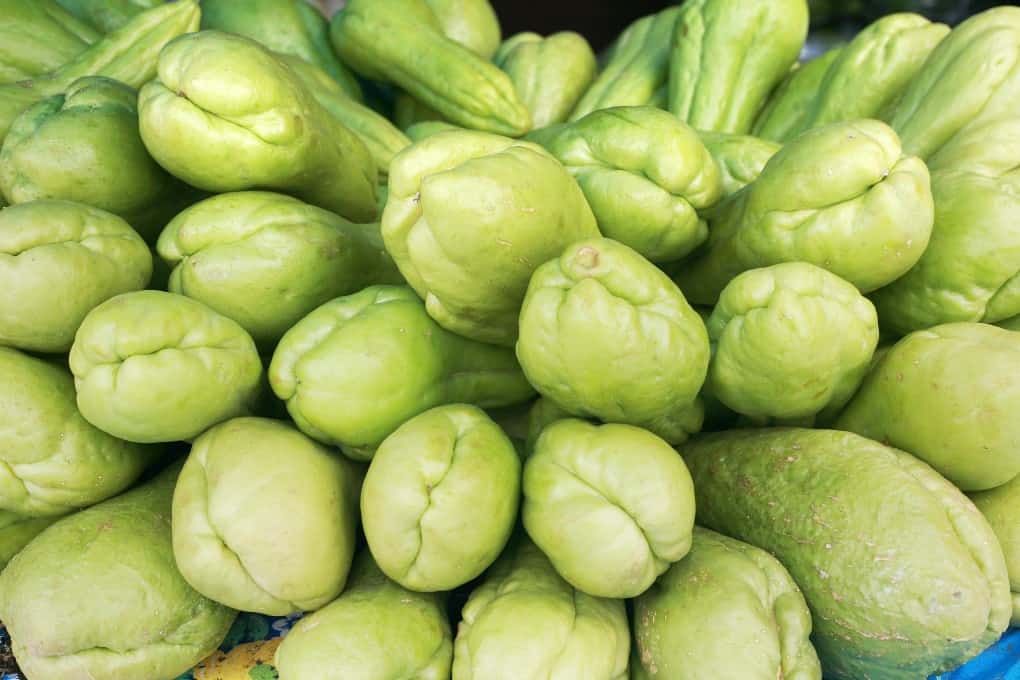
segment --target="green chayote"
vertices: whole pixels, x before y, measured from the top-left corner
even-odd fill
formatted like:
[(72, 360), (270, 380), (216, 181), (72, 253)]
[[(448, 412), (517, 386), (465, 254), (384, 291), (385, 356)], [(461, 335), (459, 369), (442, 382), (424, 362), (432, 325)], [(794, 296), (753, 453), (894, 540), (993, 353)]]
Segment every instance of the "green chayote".
[(473, 592), (464, 606), (454, 645), (452, 680), (544, 680), (550, 678), (578, 678), (606, 680), (627, 680), (630, 635), (623, 601), (594, 597), (575, 589), (562, 579), (539, 549), (527, 539), (519, 538), (504, 553)]
[(719, 167), (695, 131), (668, 112), (646, 106), (600, 109), (570, 124), (555, 126), (532, 136), (568, 169), (581, 187), (603, 235), (627, 245), (654, 262), (676, 261), (689, 254), (708, 237), (708, 226), (697, 212), (715, 204), (721, 196), (722, 186)]
[(165, 442), (191, 439), (218, 422), (250, 412), (256, 400), (263, 369), (253, 340), (238, 324), (190, 298), (162, 291), (138, 291), (113, 297), (91, 311), (80, 326), (68, 359), (75, 378), (78, 406), (85, 418), (105, 431), (132, 442)]
[(547, 397), (540, 397), (530, 407), (527, 416), (525, 439), (526, 454), (530, 456), (533, 451), (538, 438), (546, 427), (559, 420), (576, 417)]
[(802, 262), (790, 262), (747, 271), (734, 278), (723, 290), (706, 326), (714, 349), (708, 373), (708, 387), (713, 395), (734, 411), (758, 419), (792, 419), (835, 413), (851, 398), (864, 377), (879, 339), (878, 319), (873, 305), (852, 285), (820, 267)]
[(488, 408), (483, 411), (508, 437), (522, 460), (527, 456), (524, 448), (528, 435), (530, 423), (530, 413), (537, 399), (503, 407)]
[(744, 134), (750, 132), (755, 119), (772, 90), (783, 78), (795, 62), (803, 46), (808, 31), (808, 9), (806, 0), (690, 0), (682, 5), (676, 24), (669, 71), (669, 110), (681, 120), (699, 130)]
[(382, 115), (347, 95), (340, 86), (333, 81), (326, 72), (314, 65), (299, 58), (288, 55), (279, 55), (301, 80), (319, 103), (324, 108), (337, 120), (357, 134), (365, 144), (372, 156), (382, 176), (386, 176), (392, 159), (397, 153), (410, 144), (411, 140)]
[(649, 100), (646, 105), (664, 110), (668, 110), (668, 82), (658, 88)]
[(864, 29), (840, 51), (817, 86), (817, 92), (796, 123), (789, 128), (781, 141), (787, 141), (803, 131), (831, 123), (860, 118), (879, 118), (915, 78), (928, 56), (950, 30), (945, 24), (931, 22), (919, 14), (900, 13), (887, 15)]
[(493, 57), (494, 62), (510, 76), (524, 104), (531, 114), (533, 125), (536, 129), (565, 121), (595, 77), (597, 69), (595, 54), (585, 38), (578, 33), (565, 31), (545, 37), (532, 33), (520, 33), (506, 40)]
[(935, 210), (930, 244), (915, 266), (902, 277), (872, 294), (884, 329), (900, 335), (947, 322), (972, 321), (996, 322), (1020, 313), (1020, 228), (1016, 218), (1020, 205), (1020, 121), (1020, 116), (969, 126), (956, 135), (928, 160)]
[(449, 678), (452, 653), (452, 635), (441, 594), (411, 592), (392, 582), (380, 571), (367, 550), (363, 550), (354, 560), (346, 589), (336, 600), (297, 622), (277, 649), (274, 664), (279, 673), (279, 680), (367, 680), (407, 678), (426, 680)]
[(0, 85), (0, 143), (7, 134), (14, 120), (29, 107), (47, 97), (63, 93), (76, 79), (91, 75), (105, 76), (122, 82), (131, 87), (140, 87), (156, 75), (156, 68), (159, 55), (164, 46), (177, 36), (198, 29), (200, 10), (196, 0), (177, 0), (176, 2), (161, 4), (136, 16), (123, 26), (107, 35), (55, 70), (28, 81)]
[(89, 76), (73, 82), (65, 93), (45, 99), (26, 110), (14, 122), (0, 150), (0, 189), (12, 205), (40, 199), (61, 199), (81, 202), (113, 213), (121, 217), (144, 236), (153, 241), (167, 221), (180, 209), (192, 192), (159, 166), (149, 155), (138, 132), (137, 92), (126, 85), (105, 77)]
[(629, 247), (608, 239), (597, 238), (580, 241), (568, 246), (558, 257), (539, 267), (532, 277), (520, 315), (520, 335), (516, 349), (523, 371), (538, 391), (572, 414), (644, 427), (672, 443), (680, 443), (700, 427), (700, 406), (692, 406), (704, 381), (709, 361), (709, 344), (705, 326), (669, 277)]
[(361, 88), (356, 79), (334, 54), (329, 38), (327, 21), (318, 10), (305, 0), (246, 0), (242, 2), (235, 0), (202, 0), (201, 28), (233, 33), (250, 38), (279, 53), (293, 55), (322, 69), (346, 95), (359, 102), (362, 98)]
[(205, 596), (237, 609), (279, 616), (319, 608), (333, 600), (344, 588), (356, 544), (358, 482), (353, 468), (339, 453), (326, 448), (281, 421), (258, 418), (236, 418), (210, 428), (196, 439), (178, 480), (173, 500), (172, 531), (175, 561), (188, 583)]
[(767, 163), (782, 147), (777, 143), (753, 136), (713, 132), (699, 131), (699, 136), (708, 151), (715, 160), (721, 175), (723, 197), (728, 197), (758, 178)]
[(539, 146), (488, 133), (472, 131), (441, 132), (415, 144), (398, 155), (391, 166), (388, 201), (382, 218), (382, 233), (386, 247), (407, 281), (421, 296), (430, 315), (444, 328), (475, 340), (511, 346), (517, 337), (517, 318), (531, 274), (542, 263), (558, 255), (567, 244), (599, 234), (595, 219), (576, 182), (556, 159)]
[(382, 442), (373, 457), (362, 488), (361, 511), (365, 536), (375, 561), (388, 576), (403, 587), (417, 591), (449, 591), (477, 577), (502, 553), (516, 521), (521, 484), (521, 463), (510, 439), (481, 409), (463, 403), (438, 406), (409, 419)]
[(657, 92), (667, 83), (670, 64), (670, 53), (679, 7), (669, 7), (657, 13), (640, 18), (628, 26), (619, 36), (612, 47), (605, 66), (582, 97), (569, 117), (569, 121), (575, 121), (599, 109), (621, 106), (642, 106), (648, 104)]
[(463, 129), (458, 126), (442, 121), (435, 120), (431, 121), (423, 121), (412, 124), (405, 129), (405, 132), (412, 142), (418, 142), (437, 133), (442, 132)]
[(803, 64), (796, 65), (774, 91), (758, 115), (752, 129), (753, 135), (770, 141), (781, 142), (787, 141), (792, 137), (791, 133), (811, 105), (831, 64), (838, 59), (843, 47), (836, 47)]
[(444, 33), (443, 22), (426, 0), (350, 0), (331, 22), (331, 40), (339, 56), (362, 76), (395, 84), (454, 123), (500, 134), (521, 135), (531, 128), (530, 114), (520, 101), (510, 78), (496, 66)]
[(1, 0), (0, 5), (0, 84), (12, 83), (48, 73), (74, 58), (101, 37), (98, 32), (66, 11), (54, 0)]
[(368, 233), (373, 225), (356, 225), (332, 213), (289, 196), (268, 192), (251, 191), (221, 194), (191, 206), (171, 221), (159, 238), (158, 252), (172, 267), (168, 290), (197, 300), (238, 323), (262, 346), (271, 346), (300, 319), (320, 305), (340, 295), (350, 294), (376, 283), (400, 283), (400, 279), (391, 260)]
[(426, 312), (425, 306), (410, 288), (401, 286), (372, 286), (360, 292), (328, 302), (301, 320), (283, 337), (274, 354), (268, 375), (274, 392), (284, 402), (300, 430), (326, 444), (339, 444), (351, 458), (370, 460), (376, 447), (405, 421), (427, 409), (446, 403), (471, 403), (484, 408), (524, 402), (534, 394), (510, 350), (473, 341), (444, 330)]
[(954, 323), (912, 333), (895, 344), (875, 365), (862, 386), (835, 423), (835, 427), (885, 442), (911, 453), (928, 463), (964, 491), (981, 491), (1007, 482), (1020, 473), (1020, 421), (1015, 416), (1020, 400), (1020, 334), (985, 324)]
[(488, 0), (425, 0), (437, 19), (441, 30), (446, 37), (464, 46), (484, 59), (491, 59), (496, 52), (501, 42), (501, 28), (496, 13)]
[(94, 307), (117, 294), (143, 289), (148, 283), (152, 272), (152, 257), (144, 241), (119, 217), (98, 209), (66, 201), (43, 200), (19, 204), (0, 211), (0, 290), (5, 292), (0, 298), (0, 344), (41, 352), (65, 352), (70, 348), (81, 322)]
[(1020, 513), (1020, 476), (1016, 476), (1012, 481), (989, 490), (970, 494), (971, 499), (984, 516), (994, 531), (1003, 550), (1010, 579), (1013, 607), (1011, 625), (1020, 627), (1020, 522), (1016, 521)]
[(803, 261), (825, 268), (866, 292), (882, 287), (907, 272), (923, 254), (932, 231), (933, 209), (928, 170), (919, 158), (904, 155), (895, 132), (882, 122), (868, 119), (828, 125), (810, 130), (790, 142), (768, 161), (759, 178), (712, 210), (708, 242), (689, 259), (676, 265), (674, 278), (692, 304), (714, 304), (724, 286), (743, 270), (784, 262)]
[(157, 79), (145, 85), (139, 93), (140, 134), (151, 155), (165, 168), (188, 183), (208, 191), (222, 192), (261, 188), (284, 191), (355, 221), (369, 222), (377, 215), (376, 196), (377, 169), (365, 144), (317, 102), (292, 69), (259, 44), (241, 36), (214, 31), (203, 31), (176, 38), (160, 55)]
[(1006, 564), (992, 529), (971, 502), (960, 491), (925, 464), (904, 452), (854, 434), (816, 429), (776, 428), (732, 431), (705, 436), (684, 446), (682, 453), (695, 483), (698, 524), (768, 551), (786, 566), (812, 611), (814, 643), (826, 678), (837, 680), (915, 680), (955, 668), (996, 641), (1008, 625), (1012, 611)]
[(98, 429), (84, 419), (75, 404), (74, 381), (66, 368), (0, 346), (0, 509), (28, 516), (56, 516), (96, 503), (119, 493), (132, 484), (157, 457), (157, 452), (138, 445), (122, 441)]
[(43, 531), (57, 520), (57, 517), (25, 517), (8, 511), (0, 510), (0, 572), (8, 564), (10, 560)]
[(59, 4), (78, 18), (91, 24), (104, 33), (108, 33), (120, 28), (137, 15), (149, 9), (159, 6), (162, 0), (56, 0)]
[[(395, 124), (401, 129), (406, 130), (417, 123), (428, 122), (446, 122), (444, 116), (428, 105), (424, 104), (405, 92), (400, 92), (395, 96), (392, 117)], [(454, 127), (460, 129), (463, 125), (454, 125)]]
[(151, 680), (177, 678), (210, 654), (223, 642), (237, 613), (202, 596), (188, 585), (176, 568), (171, 543), (171, 500), (179, 467), (176, 463), (154, 479), (129, 492), (54, 523), (15, 557), (0, 576), (0, 615), (11, 634), (13, 653), (26, 677), (65, 680), (96, 678), (124, 680)]
[(901, 138), (905, 153), (927, 159), (964, 127), (977, 122), (985, 123), (1001, 117), (1015, 115), (1020, 102), (1020, 7), (1000, 6), (972, 16), (954, 28), (931, 53), (912, 81), (907, 85), (900, 101), (889, 121)]
[(671, 568), (645, 593), (634, 601), (635, 648), (632, 679), (641, 680), (656, 678), (739, 678), (743, 680), (821, 680), (821, 667), (809, 637), (812, 626), (811, 614), (799, 589), (783, 565), (766, 551), (696, 526), (690, 553)]
[(524, 468), (522, 518), (529, 536), (551, 561), (559, 574), (576, 589), (598, 597), (629, 598), (640, 595), (673, 563), (683, 558), (690, 549), (695, 510), (693, 485), (682, 459), (666, 441), (642, 429), (622, 424), (593, 425), (577, 419), (557, 420), (543, 429)]

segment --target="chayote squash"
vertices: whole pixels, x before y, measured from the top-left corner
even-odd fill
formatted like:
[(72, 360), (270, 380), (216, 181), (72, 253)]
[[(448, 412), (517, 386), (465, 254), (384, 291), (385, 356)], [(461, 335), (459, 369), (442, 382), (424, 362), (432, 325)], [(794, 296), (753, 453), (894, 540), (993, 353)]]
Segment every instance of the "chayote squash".
[(26, 82), (0, 85), (0, 144), (6, 136), (13, 122), (23, 111), (44, 98), (63, 93), (76, 79), (90, 75), (101, 75), (120, 81), (131, 87), (139, 88), (156, 75), (157, 61), (162, 48), (176, 36), (198, 29), (200, 12), (196, 0), (179, 0), (172, 3), (161, 4), (136, 16), (123, 26), (109, 34), (55, 70)]
[(489, 408), (483, 411), (507, 436), (517, 453), (521, 462), (528, 456), (525, 447), (530, 425), (530, 413), (538, 399), (504, 407)]
[(530, 405), (527, 415), (525, 438), (525, 445), (526, 457), (530, 456), (541, 433), (546, 427), (559, 420), (576, 417), (547, 397), (540, 397)]
[(75, 405), (75, 390), (72, 378), (66, 367), (36, 358), (12, 349), (0, 347), (0, 460), (2, 467), (0, 478), (0, 509), (28, 517), (55, 517), (97, 503), (120, 493), (133, 484), (158, 457), (157, 450), (122, 441), (89, 424)]
[(1005, 560), (991, 527), (963, 493), (926, 465), (906, 453), (852, 433), (789, 428), (732, 431), (708, 435), (686, 445), (682, 451), (695, 483), (698, 524), (768, 551), (786, 567), (802, 591), (813, 615), (813, 639), (826, 678), (837, 680), (914, 680), (955, 668), (996, 641), (1009, 623), (1012, 608)]
[(278, 616), (318, 609), (333, 600), (344, 589), (356, 545), (358, 512), (359, 473), (338, 453), (300, 434), (292, 425), (274, 419), (241, 417), (218, 424), (200, 435), (194, 442), (177, 483), (172, 506), (172, 533), (175, 562), (189, 584), (207, 597), (237, 609)]
[(426, 0), (351, 0), (331, 21), (331, 40), (339, 56), (363, 77), (395, 84), (454, 123), (481, 130), (515, 136), (522, 135), (532, 127), (530, 115), (518, 96), (510, 78), (497, 67), (444, 33), (442, 22)]
[(118, 294), (144, 289), (149, 282), (153, 268), (152, 256), (145, 242), (128, 224), (118, 217), (105, 211), (69, 201), (41, 200), (11, 206), (0, 211), (0, 289), (5, 293), (0, 298), (0, 344), (37, 352), (60, 353), (68, 351), (83, 320), (94, 307)]
[(985, 517), (994, 531), (1003, 550), (1010, 579), (1013, 607), (1011, 625), (1020, 627), (1020, 523), (1017, 518), (1020, 514), (1020, 475), (1007, 483), (990, 490), (970, 494), (970, 498)]
[(73, 82), (66, 92), (45, 99), (26, 110), (15, 120), (0, 150), (0, 189), (12, 205), (40, 199), (59, 199), (84, 203), (120, 216), (152, 243), (164, 225), (192, 198), (193, 192), (157, 164), (147, 152), (138, 130), (137, 93), (133, 88), (106, 77), (88, 76)]
[(796, 65), (793, 69), (775, 89), (758, 115), (752, 129), (753, 136), (780, 143), (787, 141), (792, 137), (791, 130), (798, 126), (799, 122), (813, 102), (831, 64), (837, 60), (845, 46), (831, 48), (821, 55), (802, 64)]
[(932, 230), (933, 210), (928, 171), (921, 159), (903, 155), (896, 133), (886, 125), (873, 119), (831, 124), (801, 134), (772, 157), (756, 180), (712, 210), (709, 239), (692, 257), (675, 265), (675, 279), (692, 304), (714, 304), (724, 286), (743, 270), (784, 262), (803, 261), (825, 268), (866, 292), (882, 287), (905, 273), (919, 260), (927, 245)]
[(368, 550), (363, 550), (354, 560), (347, 587), (336, 600), (297, 622), (277, 649), (274, 664), (279, 673), (279, 680), (352, 680), (449, 679), (452, 653), (452, 636), (442, 594), (410, 592), (388, 579), (373, 561)]
[(788, 141), (805, 130), (831, 123), (860, 118), (879, 118), (915, 78), (930, 53), (949, 32), (948, 25), (931, 22), (919, 14), (901, 13), (886, 16), (868, 26), (841, 50), (824, 75), (810, 104), (779, 141)]
[(543, 429), (524, 467), (522, 519), (529, 536), (548, 557), (562, 578), (580, 591), (597, 597), (630, 598), (642, 594), (670, 565), (684, 558), (690, 548), (695, 513), (693, 484), (682, 459), (666, 441), (643, 429), (621, 424), (594, 425), (574, 418), (555, 421)]
[[(399, 129), (406, 130), (413, 125), (424, 122), (447, 122), (444, 116), (428, 105), (424, 104), (405, 92), (399, 92), (394, 99), (392, 119)], [(464, 125), (455, 125), (460, 129)]]
[(381, 221), (384, 244), (407, 281), (425, 301), (427, 311), (443, 328), (475, 340), (510, 346), (516, 340), (519, 311), (532, 273), (543, 263), (559, 254), (567, 244), (598, 234), (597, 224), (578, 184), (554, 157), (537, 145), (487, 133), (472, 131), (451, 131), (435, 134), (401, 152), (391, 166), (388, 201)]
[(657, 677), (703, 679), (724, 677), (745, 680), (822, 680), (818, 657), (809, 639), (812, 625), (810, 612), (798, 587), (782, 564), (766, 551), (700, 527), (694, 527), (691, 550), (684, 559), (670, 567), (649, 590), (634, 601), (634, 631), (633, 680), (649, 680)]
[(216, 649), (226, 637), (237, 612), (204, 597), (191, 588), (176, 569), (171, 543), (171, 500), (180, 465), (176, 463), (150, 481), (125, 494), (56, 522), (17, 554), (0, 576), (0, 615), (11, 634), (14, 656), (27, 677), (51, 680), (78, 680), (83, 677), (125, 680), (160, 680), (179, 677)]
[(444, 330), (426, 313), (425, 304), (406, 286), (372, 286), (360, 292), (325, 303), (296, 324), (279, 342), (270, 366), (269, 379), (276, 396), (287, 403), (289, 413), (303, 432), (327, 444), (340, 445), (349, 457), (370, 460), (376, 447), (406, 420), (430, 408), (447, 403), (472, 403), (484, 408), (524, 402), (534, 394), (510, 350), (473, 341)]
[(189, 440), (215, 424), (250, 412), (254, 408), (262, 382), (262, 365), (252, 338), (235, 322), (190, 298), (168, 292), (147, 290), (121, 294), (94, 308), (83, 321), (70, 351), (69, 364), (74, 375), (78, 407), (88, 421), (122, 439), (144, 443)]
[(474, 580), (497, 559), (509, 539), (517, 517), (521, 486), (521, 462), (510, 439), (496, 423), (479, 408), (466, 404), (448, 404), (435, 407), (407, 420), (381, 443), (372, 459), (361, 491), (361, 512), (365, 536), (373, 556), (382, 571), (402, 587), (417, 591), (448, 591)]
[(633, 250), (611, 239), (593, 238), (570, 244), (558, 257), (541, 266), (532, 276), (520, 315), (520, 334), (516, 353), (529, 380), (539, 392), (572, 414), (643, 427), (673, 443), (680, 443), (700, 427), (700, 409), (693, 404), (704, 381), (709, 361), (709, 343), (704, 324), (665, 274)]
[(201, 28), (233, 33), (253, 39), (275, 52), (295, 56), (323, 70), (349, 98), (362, 101), (362, 90), (356, 79), (334, 54), (329, 38), (327, 22), (320, 12), (305, 0), (202, 0)]
[(412, 124), (406, 128), (405, 133), (413, 142), (418, 142), (437, 133), (447, 131), (464, 129), (455, 125), (442, 121), (435, 120), (431, 121), (423, 121)]
[(54, 70), (75, 57), (100, 38), (99, 32), (66, 11), (54, 0), (0, 0), (0, 84), (12, 83), (42, 75)]
[(621, 106), (642, 106), (648, 104), (654, 96), (667, 82), (670, 65), (670, 51), (675, 27), (680, 8), (674, 6), (636, 20), (623, 31), (612, 46), (607, 63), (577, 104), (570, 116), (569, 121), (575, 121), (599, 109)]
[(669, 110), (681, 120), (699, 130), (744, 134), (750, 132), (755, 119), (772, 90), (788, 72), (802, 49), (808, 31), (808, 9), (806, 0), (690, 0), (683, 5), (676, 23), (669, 69)]
[(634, 249), (653, 262), (676, 261), (689, 254), (708, 237), (708, 226), (698, 212), (715, 204), (721, 198), (722, 188), (719, 167), (695, 131), (668, 112), (646, 106), (600, 109), (572, 123), (547, 128), (528, 136), (540, 143), (568, 169), (580, 186), (597, 221), (601, 233)]
[[(803, 262), (790, 262), (742, 272), (725, 287), (706, 325), (714, 348), (706, 385), (714, 396), (734, 411), (760, 421), (773, 418), (785, 420), (835, 414), (851, 398), (865, 376), (879, 339), (878, 319), (873, 305), (852, 285), (820, 267)], [(767, 362), (760, 358), (766, 353), (771, 357)]]
[(906, 88), (889, 121), (900, 136), (905, 153), (927, 160), (959, 131), (969, 124), (989, 122), (1001, 117), (1015, 115), (1020, 103), (1020, 7), (1001, 6), (976, 14), (954, 28), (931, 53), (920, 70)]
[[(448, 38), (466, 48), (483, 59), (496, 61), (496, 53), (500, 47), (501, 29), (494, 11), (488, 0), (425, 0), (434, 13), (440, 31)], [(404, 130), (419, 122), (444, 122), (444, 116), (432, 107), (405, 92), (398, 92), (394, 99), (393, 118), (398, 127)]]
[(208, 191), (223, 192), (262, 188), (284, 191), (354, 221), (369, 222), (377, 216), (376, 194), (377, 168), (364, 142), (318, 103), (295, 72), (258, 43), (241, 36), (209, 30), (181, 36), (160, 53), (158, 78), (144, 86), (138, 95), (141, 138), (157, 162), (188, 183)]
[(399, 273), (367, 225), (357, 225), (327, 211), (282, 194), (252, 191), (216, 195), (186, 209), (171, 221), (161, 235), (157, 247), (162, 258), (172, 267), (167, 290), (196, 299), (241, 325), (261, 347), (272, 347), (295, 323), (318, 306), (338, 296), (354, 293), (371, 284), (402, 282)]
[(534, 33), (519, 33), (504, 42), (494, 56), (494, 62), (509, 75), (529, 112), (535, 129), (565, 121), (595, 77), (597, 68), (595, 55), (585, 38), (577, 33), (565, 31), (544, 38)]
[(382, 177), (387, 176), (393, 157), (411, 143), (410, 139), (381, 114), (352, 98), (324, 71), (313, 64), (294, 56), (280, 54), (280, 59), (290, 67), (318, 102), (324, 108), (338, 121), (357, 134), (367, 147)]
[(76, 17), (91, 24), (104, 33), (109, 33), (120, 28), (129, 22), (136, 16), (145, 11), (159, 6), (163, 0), (56, 0), (59, 4)]
[(593, 597), (572, 587), (558, 575), (550, 562), (535, 545), (525, 538), (518, 537), (472, 592), (463, 610), (454, 645), (452, 680), (545, 680), (549, 678), (578, 678), (606, 680), (626, 680), (628, 676), (628, 656), (630, 648), (630, 632), (622, 600)]
[(446, 37), (462, 45), (486, 60), (491, 59), (501, 44), (501, 30), (497, 15), (488, 0), (425, 0), (437, 18), (441, 30)]
[(56, 521), (59, 517), (42, 517), (38, 518), (21, 516), (8, 511), (0, 510), (0, 572), (9, 563), (11, 559), (44, 530)]
[(698, 131), (700, 139), (715, 160), (720, 172), (722, 185), (722, 198), (729, 197), (758, 178), (767, 163), (781, 148), (780, 144), (750, 135), (737, 135), (725, 133)]
[(668, 83), (659, 87), (648, 101), (646, 105), (664, 110), (668, 110)]
[(1020, 421), (1014, 416), (1020, 403), (1020, 334), (986, 324), (952, 323), (912, 333), (895, 344), (872, 369), (861, 388), (834, 424), (837, 429), (847, 430), (896, 446), (921, 458), (964, 491), (980, 491), (1006, 483), (1020, 473)]
[(872, 294), (884, 329), (898, 336), (943, 323), (963, 321), (995, 323), (1020, 313), (1020, 226), (1016, 219), (1020, 206), (1020, 117), (1011, 117), (965, 127), (929, 159), (935, 210), (931, 242), (915, 266), (902, 277)]

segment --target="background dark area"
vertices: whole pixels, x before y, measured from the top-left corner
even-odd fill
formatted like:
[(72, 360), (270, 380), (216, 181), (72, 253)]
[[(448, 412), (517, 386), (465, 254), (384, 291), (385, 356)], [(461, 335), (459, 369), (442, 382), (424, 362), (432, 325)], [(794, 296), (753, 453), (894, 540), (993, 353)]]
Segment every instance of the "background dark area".
[[(512, 0), (491, 0), (501, 21), (504, 37), (523, 31), (533, 31), (544, 35), (564, 30), (573, 30), (583, 34), (597, 52), (607, 47), (621, 30), (636, 19), (676, 3), (663, 0), (596, 1), (572, 0), (548, 0), (544, 2)], [(924, 15), (931, 19), (954, 24), (974, 13), (996, 5), (1019, 4), (987, 0), (810, 0), (813, 28), (858, 29), (865, 24), (886, 14), (902, 11), (913, 11)]]
[(572, 30), (582, 34), (588, 39), (594, 49), (598, 51), (608, 46), (621, 30), (634, 20), (675, 3), (662, 0), (629, 0), (625, 2), (607, 0), (590, 2), (579, 0), (549, 0), (545, 2), (505, 0), (490, 0), (500, 19), (504, 37), (523, 31), (532, 31), (545, 35), (559, 31)]

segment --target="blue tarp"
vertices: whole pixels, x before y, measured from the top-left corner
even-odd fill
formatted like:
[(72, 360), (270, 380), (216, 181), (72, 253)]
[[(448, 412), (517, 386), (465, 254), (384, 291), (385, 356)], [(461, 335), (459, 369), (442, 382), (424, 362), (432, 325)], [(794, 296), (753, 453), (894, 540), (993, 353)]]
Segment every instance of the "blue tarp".
[(1020, 629), (1010, 629), (996, 644), (987, 650), (981, 655), (956, 671), (938, 676), (933, 680), (1020, 680)]

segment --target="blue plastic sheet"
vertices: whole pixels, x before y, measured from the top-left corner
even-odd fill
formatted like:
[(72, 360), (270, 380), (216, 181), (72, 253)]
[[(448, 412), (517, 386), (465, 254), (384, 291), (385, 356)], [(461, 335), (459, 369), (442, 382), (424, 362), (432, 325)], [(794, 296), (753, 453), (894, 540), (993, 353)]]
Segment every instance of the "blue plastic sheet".
[(934, 680), (1020, 680), (1020, 629), (1010, 629), (998, 642), (978, 657), (955, 671), (935, 677)]

